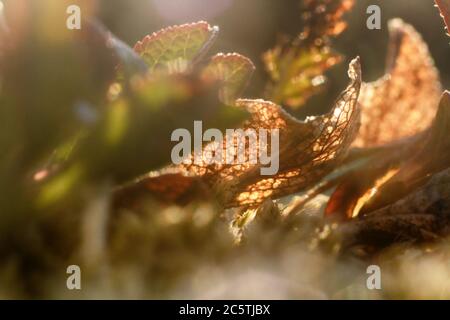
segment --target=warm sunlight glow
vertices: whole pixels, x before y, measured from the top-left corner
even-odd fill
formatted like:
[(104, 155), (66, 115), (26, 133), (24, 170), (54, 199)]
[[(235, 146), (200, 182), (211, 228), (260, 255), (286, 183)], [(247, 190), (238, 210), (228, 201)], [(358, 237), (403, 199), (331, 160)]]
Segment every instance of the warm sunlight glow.
[(391, 169), (391, 170), (387, 172), (384, 176), (380, 177), (375, 183), (373, 187), (366, 192), (363, 196), (359, 198), (352, 213), (351, 217), (353, 218), (357, 217), (359, 213), (366, 203), (368, 203), (375, 195), (378, 191), (378, 189), (395, 175), (399, 170), (400, 169)]

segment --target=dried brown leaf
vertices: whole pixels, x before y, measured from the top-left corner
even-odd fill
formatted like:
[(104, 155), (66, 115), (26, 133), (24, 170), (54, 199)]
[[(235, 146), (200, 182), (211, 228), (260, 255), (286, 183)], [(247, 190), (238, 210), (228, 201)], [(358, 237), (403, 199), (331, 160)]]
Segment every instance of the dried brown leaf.
[(434, 174), (427, 183), (391, 204), (365, 215), (341, 225), (338, 229), (338, 233), (343, 240), (343, 245), (344, 249), (356, 245), (367, 244), (372, 245), (374, 249), (381, 248), (392, 243), (396, 243), (406, 241), (411, 242), (424, 241), (429, 242), (447, 236), (450, 229), (450, 169), (446, 169), (441, 172)]
[(372, 251), (376, 252), (376, 250), (387, 246), (393, 243), (427, 241), (433, 240), (448, 227), (448, 223), (444, 226), (441, 219), (435, 215), (429, 214), (414, 214), (406, 214), (391, 216), (377, 216), (359, 220), (353, 220), (340, 226), (336, 231), (342, 241), (341, 245), (342, 251), (346, 251), (354, 246), (361, 245), (370, 246)]
[(338, 186), (331, 196), (326, 209), (326, 214), (336, 219), (343, 220), (374, 212), (390, 205), (412, 193), (426, 183), (433, 175), (447, 168), (450, 162), (450, 157), (447, 152), (450, 148), (450, 143), (448, 137), (450, 133), (450, 93), (444, 92), (435, 119), (431, 128), (413, 138), (382, 148), (366, 162), (338, 180)]
[[(260, 100), (237, 100), (237, 106), (246, 109), (251, 115), (251, 119), (243, 125), (243, 129), (265, 129), (270, 133), (275, 129), (279, 129), (279, 170), (274, 176), (261, 176), (261, 164), (253, 164), (250, 160), (254, 154), (250, 154), (250, 148), (245, 149), (245, 161), (241, 164), (228, 164), (212, 162), (210, 157), (218, 150), (231, 151), (226, 142), (229, 141), (235, 150), (238, 148), (237, 142), (240, 138), (236, 131), (233, 136), (228, 136), (221, 142), (213, 142), (207, 145), (204, 153), (191, 155), (184, 164), (171, 169), (187, 177), (201, 177), (202, 181), (215, 190), (222, 205), (227, 208), (244, 206), (253, 207), (261, 203), (267, 198), (274, 199), (300, 191), (315, 183), (335, 168), (338, 163), (342, 160), (355, 136), (359, 125), (359, 111), (357, 107), (357, 103), (361, 82), (359, 58), (351, 62), (349, 69), (349, 75), (351, 82), (344, 92), (340, 95), (330, 113), (322, 116), (308, 118), (303, 122), (292, 117), (279, 106), (271, 102)], [(155, 180), (151, 177), (144, 177), (143, 182), (149, 192), (153, 183), (162, 184), (164, 179)], [(261, 146), (270, 150), (272, 141), (268, 141)], [(258, 153), (260, 149), (252, 151)]]
[(394, 176), (379, 188), (379, 192), (367, 203), (361, 212), (363, 214), (368, 213), (381, 208), (394, 202), (410, 193), (427, 182), (433, 174), (440, 172), (449, 166), (450, 162), (450, 155), (447, 153), (450, 148), (450, 142), (449, 138), (450, 132), (450, 92), (446, 91), (442, 96), (438, 111), (432, 126), (428, 132), (423, 136), (422, 141), (416, 144), (416, 151), (414, 155), (407, 159)]
[[(422, 187), (420, 187), (416, 190), (390, 205), (369, 213), (365, 216), (369, 217), (373, 216), (406, 214), (419, 213), (430, 213), (439, 209), (439, 214), (450, 213), (450, 168), (436, 174)], [(432, 208), (436, 206), (439, 208)]]
[(390, 38), (390, 52), (388, 64), (388, 73), (381, 79), (373, 83), (363, 84), (360, 97), (362, 122), (360, 132), (353, 145), (357, 147), (370, 147), (379, 146), (400, 139), (409, 137), (428, 128), (433, 121), (442, 91), (437, 70), (426, 45), (419, 34), (409, 25), (397, 18), (389, 22)]
[(447, 33), (450, 37), (450, 0), (435, 0), (435, 2), (439, 9), (441, 15), (445, 23), (447, 31)]

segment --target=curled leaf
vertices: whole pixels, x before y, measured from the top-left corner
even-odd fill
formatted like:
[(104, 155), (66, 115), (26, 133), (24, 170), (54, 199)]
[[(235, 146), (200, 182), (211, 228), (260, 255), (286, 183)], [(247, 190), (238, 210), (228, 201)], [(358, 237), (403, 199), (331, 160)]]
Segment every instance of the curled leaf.
[[(367, 212), (366, 204), (383, 194), (393, 201), (401, 196), (402, 187), (397, 185), (388, 192), (384, 191), (384, 185), (400, 172), (408, 172), (419, 179), (420, 174), (416, 173), (417, 165), (410, 166), (405, 170), (405, 162), (416, 155), (427, 143), (428, 133), (424, 131), (429, 128), (435, 115), (440, 95), (440, 87), (439, 78), (428, 50), (421, 38), (413, 28), (397, 18), (389, 23), (391, 38), (388, 68), (390, 71), (381, 79), (373, 83), (363, 84), (361, 91), (360, 100), (362, 111), (362, 126), (353, 146), (364, 147), (369, 147), (372, 153), (364, 164), (353, 169), (350, 173), (340, 178), (338, 187), (332, 195), (326, 209), (326, 215), (342, 219), (355, 217), (359, 215), (360, 211)], [(412, 189), (416, 182), (409, 180), (410, 184), (408, 190)], [(413, 163), (427, 162), (426, 158)], [(440, 151), (436, 150), (427, 154), (433, 154)], [(440, 121), (446, 117), (439, 117)]]
[(433, 121), (442, 91), (437, 70), (426, 45), (419, 34), (409, 25), (398, 19), (389, 21), (390, 39), (390, 53), (388, 61), (388, 73), (381, 79), (373, 83), (363, 84), (360, 97), (361, 111), (361, 125), (360, 132), (353, 145), (357, 147), (370, 147), (379, 146), (400, 139), (409, 137), (428, 128)]
[[(222, 205), (227, 208), (244, 206), (253, 207), (258, 205), (268, 198), (274, 199), (297, 192), (310, 186), (327, 174), (342, 160), (355, 136), (359, 125), (359, 112), (357, 108), (357, 103), (361, 82), (359, 58), (351, 62), (349, 69), (349, 75), (351, 82), (337, 100), (333, 109), (326, 115), (308, 118), (303, 122), (292, 117), (279, 106), (271, 102), (260, 100), (237, 100), (237, 106), (247, 110), (251, 115), (251, 119), (244, 124), (241, 132), (234, 131), (231, 135), (227, 135), (223, 141), (213, 142), (206, 146), (204, 152), (196, 152), (190, 155), (182, 164), (172, 169), (187, 177), (198, 177), (215, 191)], [(273, 140), (266, 140), (265, 144), (258, 143), (255, 149), (246, 148), (243, 153), (245, 161), (236, 164), (232, 161), (212, 162), (213, 155), (221, 154), (234, 160), (243, 134), (248, 129), (266, 129), (269, 135), (279, 129), (279, 150), (272, 151)], [(262, 175), (261, 170), (264, 166), (260, 163), (251, 161), (267, 150), (272, 150), (270, 156), (279, 158), (279, 166), (277, 172), (271, 175)], [(147, 185), (147, 190), (155, 194), (150, 186), (156, 183), (160, 184), (164, 179), (155, 180), (153, 174), (141, 180), (142, 185)], [(158, 176), (165, 176), (163, 172)]]
[[(425, 184), (435, 174), (447, 168), (450, 160), (447, 150), (450, 148), (450, 142), (448, 138), (450, 131), (450, 93), (445, 92), (442, 98), (432, 126), (429, 130), (415, 137), (390, 146), (382, 148), (362, 165), (353, 170), (350, 174), (342, 177), (337, 188), (331, 196), (325, 212), (329, 216), (342, 220), (367, 215), (371, 215), (382, 208), (387, 207), (399, 200), (415, 192)], [(412, 212), (422, 212), (417, 206)]]
[[(369, 213), (365, 216), (372, 216), (393, 215), (417, 213), (440, 212), (442, 215), (443, 211), (450, 212), (450, 169), (447, 169), (434, 175), (424, 186), (419, 188), (406, 196), (395, 202), (382, 208)], [(440, 208), (432, 208), (437, 205)]]
[(137, 42), (134, 49), (147, 63), (151, 72), (158, 70), (170, 73), (181, 73), (187, 71), (191, 65), (197, 61), (209, 48), (215, 39), (218, 33), (218, 27), (211, 27), (207, 22), (201, 21), (200, 22), (169, 27), (160, 31), (147, 36), (141, 41)]
[(236, 53), (224, 54), (219, 53), (213, 57), (208, 65), (203, 72), (203, 78), (208, 81), (218, 81), (220, 86), (219, 99), (226, 104), (231, 105), (245, 87), (254, 71), (255, 67), (251, 60), (243, 56)]
[(325, 215), (332, 218), (335, 221), (345, 221), (343, 220), (354, 218), (358, 216), (363, 206), (378, 192), (378, 188), (395, 174), (399, 170), (389, 162), (389, 163), (376, 167), (363, 167), (362, 170), (356, 170), (349, 175), (346, 176), (337, 187), (332, 194), (325, 209)]
[(428, 182), (392, 203), (380, 208), (340, 226), (337, 231), (343, 239), (343, 248), (354, 245), (368, 244), (379, 248), (394, 242), (409, 241), (432, 241), (447, 235), (450, 228), (450, 170), (448, 168), (433, 175)]
[(442, 96), (438, 111), (432, 126), (427, 134), (423, 136), (422, 141), (416, 144), (416, 151), (414, 155), (407, 159), (394, 176), (379, 188), (379, 192), (367, 203), (361, 212), (363, 214), (371, 212), (390, 204), (412, 192), (427, 182), (433, 174), (437, 173), (447, 168), (450, 161), (450, 157), (448, 151), (450, 148), (450, 142), (449, 138), (450, 132), (450, 92), (446, 91)]

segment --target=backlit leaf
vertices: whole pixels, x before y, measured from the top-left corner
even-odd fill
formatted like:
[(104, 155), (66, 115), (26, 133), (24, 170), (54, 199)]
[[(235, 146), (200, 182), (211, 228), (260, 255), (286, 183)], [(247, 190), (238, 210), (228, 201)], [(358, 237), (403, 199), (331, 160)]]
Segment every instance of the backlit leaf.
[(373, 147), (392, 142), (396, 140), (409, 137), (428, 128), (432, 122), (437, 108), (442, 90), (439, 79), (439, 75), (426, 45), (419, 34), (412, 27), (399, 19), (389, 21), (390, 37), (390, 51), (387, 74), (379, 80), (373, 83), (363, 84), (360, 97), (362, 122), (359, 134), (353, 145), (357, 147)]
[(427, 182), (432, 175), (441, 171), (448, 167), (450, 161), (450, 157), (447, 151), (450, 149), (450, 141), (448, 137), (450, 136), (450, 92), (446, 91), (442, 96), (438, 111), (435, 116), (432, 127), (423, 137), (419, 143), (415, 143), (416, 153), (407, 159), (394, 176), (379, 188), (379, 191), (362, 210), (362, 214), (376, 210), (392, 203), (410, 193), (420, 186)]
[(435, 2), (438, 7), (442, 17), (444, 20), (446, 27), (448, 35), (450, 35), (450, 0), (435, 0)]
[(255, 67), (249, 59), (241, 55), (235, 53), (227, 54), (221, 54), (221, 53), (214, 56), (209, 64), (203, 72), (203, 77), (208, 81), (218, 81), (220, 86), (219, 98), (225, 103), (229, 105), (233, 104), (235, 100), (246, 86), (251, 76), (255, 69)]
[[(450, 133), (450, 93), (446, 92), (442, 97), (437, 114), (431, 128), (422, 134), (394, 145), (383, 148), (364, 164), (342, 178), (339, 185), (330, 198), (326, 211), (327, 215), (337, 219), (345, 219), (373, 213), (384, 207), (388, 208), (392, 204), (412, 193), (423, 185), (435, 174), (445, 169), (450, 161), (448, 153), (444, 151), (450, 149), (450, 143), (448, 137)], [(419, 213), (419, 207), (416, 206), (410, 213)]]
[(169, 27), (146, 37), (135, 45), (134, 50), (145, 60), (149, 67), (151, 72), (157, 71), (157, 70), (170, 73), (181, 73), (187, 71), (192, 64), (194, 63), (207, 51), (217, 35), (218, 31), (218, 27), (211, 27), (207, 22), (201, 21), (200, 22)]
[(367, 214), (368, 217), (387, 215), (416, 214), (419, 213), (429, 213), (437, 210), (433, 210), (433, 206), (439, 205), (443, 209), (450, 208), (450, 168), (436, 174), (422, 187), (420, 187), (404, 197), (397, 201), (380, 209), (374, 211)]
[[(279, 129), (279, 169), (276, 174), (268, 176), (261, 175), (261, 163), (254, 164), (250, 161), (260, 149), (245, 148), (245, 161), (239, 164), (226, 164), (222, 162), (212, 162), (209, 155), (216, 154), (218, 150), (227, 156), (231, 151), (228, 142), (235, 151), (240, 137), (235, 131), (233, 136), (226, 136), (222, 142), (214, 142), (205, 146), (206, 153), (193, 153), (184, 164), (171, 169), (187, 177), (201, 177), (204, 183), (214, 189), (222, 205), (227, 208), (243, 206), (248, 207), (256, 206), (268, 198), (275, 199), (304, 189), (315, 183), (332, 170), (345, 156), (348, 148), (356, 135), (359, 123), (359, 112), (357, 108), (357, 102), (361, 81), (361, 75), (359, 59), (355, 59), (350, 65), (349, 74), (351, 80), (350, 84), (337, 100), (333, 109), (326, 115), (315, 117), (310, 117), (305, 121), (299, 121), (288, 114), (279, 106), (274, 103), (262, 100), (237, 100), (237, 106), (246, 109), (251, 115), (251, 119), (243, 125), (243, 129), (266, 129), (269, 134), (275, 129)], [(155, 188), (151, 187), (154, 183), (163, 184), (165, 179), (156, 178), (164, 175), (164, 171), (159, 175), (152, 174), (143, 178), (140, 183), (147, 186), (147, 190), (154, 194)], [(272, 142), (269, 138), (263, 147), (270, 151)]]
[(326, 81), (324, 72), (341, 61), (341, 57), (337, 54), (331, 51), (328, 47), (322, 48), (318, 48), (314, 47), (298, 51), (290, 49), (285, 49), (277, 47), (265, 53), (263, 57), (266, 67), (272, 81), (267, 90), (266, 96), (277, 103), (282, 103), (291, 107), (298, 107), (302, 105), (312, 96), (321, 90)]

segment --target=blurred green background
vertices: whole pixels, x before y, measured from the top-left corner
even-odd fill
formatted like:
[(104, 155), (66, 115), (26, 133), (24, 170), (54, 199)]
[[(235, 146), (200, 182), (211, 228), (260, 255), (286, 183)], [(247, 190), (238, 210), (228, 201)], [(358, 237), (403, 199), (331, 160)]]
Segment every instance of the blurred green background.
[[(250, 57), (257, 66), (257, 71), (246, 93), (247, 97), (260, 97), (267, 78), (261, 60), (261, 54), (275, 44), (279, 36), (283, 34), (295, 35), (303, 29), (300, 20), (300, 0), (275, 1), (271, 0), (171, 0), (100, 0), (99, 7), (101, 19), (117, 36), (132, 45), (149, 33), (170, 25), (202, 20), (206, 20), (212, 24), (220, 26), (220, 37), (212, 50), (227, 52), (235, 51)], [(356, 55), (362, 56), (363, 77), (364, 81), (373, 81), (384, 73), (388, 36), (387, 21), (398, 16), (411, 24), (420, 32), (429, 46), (436, 63), (440, 71), (444, 87), (450, 88), (450, 53), (449, 38), (445, 36), (443, 24), (432, 0), (357, 0), (353, 9), (346, 18), (349, 24), (348, 29), (334, 41), (334, 48), (345, 55), (346, 60), (328, 73), (330, 81), (324, 93), (311, 99), (305, 107), (298, 111), (298, 116), (325, 112), (331, 107), (332, 102), (347, 83), (347, 63)], [(372, 4), (380, 5), (382, 12), (382, 30), (367, 30), (366, 25), (366, 8)]]

